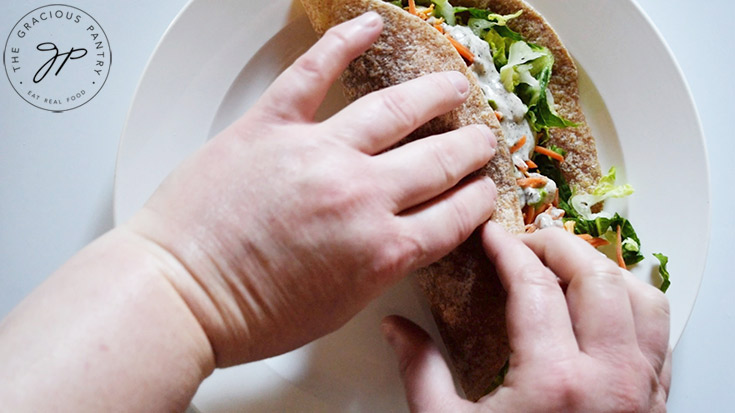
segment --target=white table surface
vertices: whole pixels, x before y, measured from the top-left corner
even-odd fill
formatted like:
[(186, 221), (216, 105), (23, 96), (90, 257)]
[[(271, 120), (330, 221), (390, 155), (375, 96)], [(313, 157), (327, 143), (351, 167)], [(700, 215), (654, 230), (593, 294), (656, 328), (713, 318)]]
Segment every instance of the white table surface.
[[(155, 46), (186, 0), (100, 2), (92, 0), (75, 0), (69, 4), (87, 12), (101, 24), (108, 36), (114, 57), (110, 76), (101, 93), (87, 105), (63, 114), (42, 111), (21, 100), (4, 77), (0, 75), (0, 317), (4, 316), (50, 273), (83, 246), (112, 227), (112, 191), (117, 144), (136, 85)], [(735, 117), (735, 81), (732, 73), (735, 62), (732, 42), (735, 37), (732, 18), (735, 13), (735, 3), (727, 0), (706, 0), (696, 4), (682, 0), (637, 0), (672, 49), (690, 86), (702, 119), (710, 162), (713, 193), (711, 240), (707, 266), (698, 299), (688, 325), (674, 353), (674, 373), (669, 408), (673, 412), (730, 412), (735, 404), (735, 350), (735, 283), (729, 278), (734, 225), (726, 209), (735, 203), (734, 189), (724, 183), (735, 171), (732, 165), (732, 122)], [(0, 36), (4, 39), (21, 16), (50, 2), (0, 0)], [(676, 102), (672, 102), (670, 110), (676, 110)], [(678, 201), (687, 204), (685, 195)]]

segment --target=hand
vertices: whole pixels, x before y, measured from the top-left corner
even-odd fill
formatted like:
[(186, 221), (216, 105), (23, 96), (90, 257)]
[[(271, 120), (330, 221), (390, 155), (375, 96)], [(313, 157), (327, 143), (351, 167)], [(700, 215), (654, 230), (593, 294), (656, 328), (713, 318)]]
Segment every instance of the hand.
[(639, 280), (578, 238), (556, 229), (549, 229), (516, 238), (506, 233), (495, 224), (489, 222), (484, 229), (483, 239), (488, 255), (495, 265), (508, 295), (507, 306), (507, 324), (512, 353), (504, 384), (476, 404), (460, 398), (455, 392), (451, 376), (446, 364), (426, 333), (409, 321), (398, 317), (387, 318), (381, 328), (397, 353), (411, 411), (564, 412), (664, 412), (671, 378), (671, 354), (668, 346), (669, 328), (669, 308), (667, 299), (659, 290)]
[(313, 117), (331, 85), (351, 61), (368, 48), (382, 31), (382, 21), (376, 13), (369, 13), (333, 29), (275, 81), (256, 106), (176, 170), (125, 228), (138, 236), (155, 252), (175, 259), (166, 274), (203, 327), (220, 367), (272, 356), (295, 348), (340, 327), (379, 293), (412, 270), (429, 263), (448, 253), (491, 216), (494, 206), (495, 187), (488, 178), (461, 179), (485, 165), (494, 154), (495, 140), (487, 126), (473, 126), (385, 151), (425, 122), (458, 106), (467, 98), (469, 86), (465, 77), (458, 73), (433, 74), (362, 98), (323, 123), (314, 123)]

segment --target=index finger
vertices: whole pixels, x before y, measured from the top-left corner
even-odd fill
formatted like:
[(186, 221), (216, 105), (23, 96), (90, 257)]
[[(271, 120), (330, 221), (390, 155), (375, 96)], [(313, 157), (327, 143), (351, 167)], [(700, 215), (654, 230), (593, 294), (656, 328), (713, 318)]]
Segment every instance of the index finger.
[(637, 348), (635, 325), (630, 299), (623, 274), (617, 264), (596, 250), (584, 241), (560, 229), (551, 228), (523, 237), (524, 242), (567, 284), (566, 294), (570, 315), (575, 326), (577, 339), (581, 350), (587, 353), (596, 352), (605, 354), (622, 349)]
[(382, 18), (376, 12), (369, 12), (334, 27), (326, 32), (320, 40), (277, 78), (260, 99), (257, 107), (278, 117), (293, 121), (312, 121), (316, 112), (323, 101), (330, 87), (347, 67), (351, 61), (368, 49), (378, 37), (382, 29)]
[(469, 80), (460, 72), (440, 72), (426, 75), (364, 96), (342, 110), (326, 122), (333, 130), (338, 131), (341, 140), (368, 154), (376, 154), (395, 144), (425, 123), (436, 117), (446, 113), (457, 107), (466, 100), (470, 92)]
[(506, 232), (497, 224), (489, 222), (483, 230), (483, 243), (488, 256), (496, 267), (499, 277), (507, 292), (506, 314), (508, 331), (511, 348), (515, 356), (523, 358), (548, 358), (551, 354), (562, 357), (579, 351), (570, 319), (564, 294), (554, 273), (544, 266), (535, 254), (516, 237)]

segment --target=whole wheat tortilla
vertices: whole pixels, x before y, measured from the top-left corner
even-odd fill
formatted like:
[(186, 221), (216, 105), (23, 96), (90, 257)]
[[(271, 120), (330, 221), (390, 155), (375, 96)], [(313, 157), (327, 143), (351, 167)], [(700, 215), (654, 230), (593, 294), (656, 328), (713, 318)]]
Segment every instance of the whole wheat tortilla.
[[(316, 32), (320, 35), (333, 26), (372, 10), (383, 16), (384, 29), (378, 40), (368, 51), (351, 63), (341, 78), (348, 101), (353, 101), (369, 93), (431, 73), (454, 70), (464, 73), (470, 82), (470, 96), (462, 106), (427, 123), (405, 139), (402, 143), (478, 123), (489, 125), (498, 139), (497, 154), (493, 160), (479, 172), (491, 177), (495, 182), (498, 193), (493, 219), (511, 232), (520, 233), (524, 228), (510, 153), (497, 119), (465, 62), (442, 34), (424, 21), (382, 0), (301, 0)], [(480, 236), (476, 233), (454, 251), (436, 263), (418, 271), (417, 278), (426, 296), (457, 376), (467, 398), (475, 401), (490, 391), (495, 378), (505, 364), (510, 354), (505, 322), (505, 292), (482, 248)], [(550, 87), (561, 116), (583, 125), (576, 129), (552, 132), (553, 143), (568, 150), (567, 165), (563, 171), (573, 184), (581, 184), (584, 189), (598, 180), (600, 175), (595, 146), (578, 103), (577, 72), (573, 62), (553, 31), (536, 12), (523, 2), (516, 0), (452, 1), (454, 6), (481, 7), (508, 14), (524, 9), (522, 16), (513, 20), (512, 28), (535, 43), (549, 47), (556, 59)]]

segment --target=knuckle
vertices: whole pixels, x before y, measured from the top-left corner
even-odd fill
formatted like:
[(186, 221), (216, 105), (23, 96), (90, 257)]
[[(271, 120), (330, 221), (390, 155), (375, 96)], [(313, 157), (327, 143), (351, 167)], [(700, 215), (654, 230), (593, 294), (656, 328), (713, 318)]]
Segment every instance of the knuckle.
[(328, 45), (330, 49), (337, 50), (345, 50), (350, 43), (350, 39), (347, 34), (348, 27), (343, 26), (336, 26), (328, 30), (323, 37), (322, 40), (324, 42)]
[(479, 223), (475, 223), (475, 217), (472, 212), (473, 208), (465, 201), (461, 201), (457, 200), (457, 201), (450, 203), (455, 225), (455, 229), (453, 243), (458, 243), (467, 238)]
[(568, 409), (574, 409), (585, 396), (583, 386), (584, 381), (580, 374), (580, 370), (569, 365), (563, 364), (558, 364), (551, 367), (549, 374), (545, 376), (550, 379), (543, 381), (543, 393), (549, 396), (549, 411), (560, 411)]
[(649, 408), (650, 400), (647, 393), (647, 389), (638, 386), (632, 383), (621, 383), (614, 392), (615, 405), (618, 406), (618, 411), (623, 412), (650, 412)]
[(324, 59), (321, 53), (314, 51), (310, 51), (303, 55), (295, 62), (294, 67), (302, 81), (296, 83), (299, 84), (307, 84), (310, 82), (319, 82), (325, 78), (324, 67)]
[(609, 386), (611, 398), (615, 406), (618, 406), (617, 411), (626, 412), (649, 412), (653, 400), (658, 389), (658, 380), (657, 376), (648, 362), (642, 354), (637, 357), (631, 357), (617, 367), (615, 372), (609, 375)]
[[(618, 392), (615, 396), (616, 400), (615, 403), (619, 412), (636, 412), (645, 413), (650, 412), (648, 405), (649, 404), (647, 399), (640, 396), (640, 389), (629, 388)], [(638, 394), (632, 393), (630, 392), (638, 392)]]
[(655, 313), (653, 314), (659, 315), (668, 319), (670, 316), (670, 304), (668, 299), (664, 293), (659, 290), (659, 289), (649, 285), (645, 285), (645, 287), (643, 290), (644, 300), (651, 306)]
[(557, 364), (549, 367), (549, 379), (542, 382), (542, 392), (548, 396), (549, 411), (588, 411), (590, 404), (590, 382), (602, 380), (605, 384), (604, 398), (593, 401), (601, 411), (628, 412), (648, 412), (653, 398), (653, 387), (644, 381), (649, 379), (647, 375), (643, 375), (631, 365), (624, 368), (618, 367), (616, 372), (610, 371), (606, 374), (595, 372), (591, 378), (587, 372), (574, 363), (568, 364)]
[(380, 93), (380, 103), (393, 118), (393, 120), (399, 127), (407, 129), (412, 129), (418, 126), (418, 115), (411, 109), (412, 107), (411, 102), (408, 101), (404, 93), (401, 93), (399, 89), (394, 88), (392, 89), (386, 89), (384, 93)]
[(600, 255), (591, 260), (590, 265), (590, 272), (598, 281), (615, 285), (623, 285), (624, 281), (624, 278), (620, 268), (611, 260), (604, 256)]
[(458, 166), (462, 163), (456, 147), (443, 140), (433, 139), (427, 139), (428, 151), (435, 166), (445, 183), (452, 185), (456, 184), (462, 177)]
[(532, 288), (538, 289), (542, 292), (556, 291), (560, 288), (556, 276), (545, 267), (532, 264), (523, 264), (517, 268), (519, 276), (518, 278), (523, 284)]
[(326, 211), (333, 211), (339, 213), (348, 213), (354, 210), (354, 207), (360, 203), (362, 197), (366, 190), (362, 183), (357, 180), (351, 179), (344, 179), (327, 173), (320, 180), (318, 184), (312, 191), (317, 199), (319, 199), (321, 204)]
[(376, 253), (376, 257), (373, 264), (373, 273), (391, 278), (401, 275), (411, 270), (415, 263), (421, 262), (426, 255), (426, 251), (423, 245), (418, 239), (413, 236), (397, 233), (399, 234), (387, 234), (380, 238), (374, 249)]

